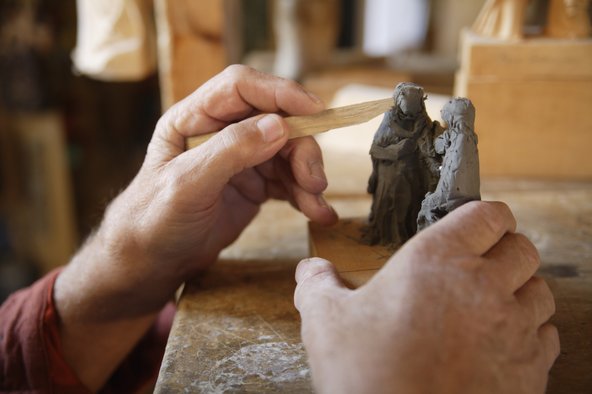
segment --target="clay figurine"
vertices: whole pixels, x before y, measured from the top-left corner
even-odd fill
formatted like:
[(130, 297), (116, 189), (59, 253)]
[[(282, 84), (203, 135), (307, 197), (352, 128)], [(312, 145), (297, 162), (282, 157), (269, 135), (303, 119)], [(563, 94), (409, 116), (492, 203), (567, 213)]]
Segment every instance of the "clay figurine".
[(433, 223), (461, 205), (473, 200), (480, 200), (480, 189), (479, 162), (477, 144), (478, 138), (474, 131), (475, 110), (470, 100), (463, 98), (453, 98), (441, 110), (442, 118), (448, 126), (445, 132), (434, 140), (436, 153), (444, 155), (439, 181), (435, 191), (427, 194), (422, 204), (420, 213), (417, 220), (418, 224), (418, 231)]
[(372, 207), (367, 226), (364, 230), (363, 241), (372, 245), (378, 244), (395, 247), (402, 244), (416, 233), (417, 217), (421, 207), (421, 202), (426, 193), (433, 191), (438, 183), (440, 158), (434, 149), (433, 142), (435, 136), (440, 130), (439, 123), (431, 121), (426, 111), (424, 102), (426, 98), (423, 90), (420, 86), (410, 83), (402, 83), (396, 86), (393, 97), (394, 105), (385, 115), (374, 137), (370, 152), (372, 160), (373, 170), (368, 182), (368, 192), (373, 195)]

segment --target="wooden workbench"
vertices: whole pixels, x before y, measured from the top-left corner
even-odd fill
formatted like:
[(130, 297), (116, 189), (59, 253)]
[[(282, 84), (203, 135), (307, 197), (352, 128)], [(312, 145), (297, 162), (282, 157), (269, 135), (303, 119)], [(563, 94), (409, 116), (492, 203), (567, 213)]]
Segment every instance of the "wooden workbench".
[[(311, 391), (310, 374), (299, 333), (299, 316), (292, 303), (295, 264), (308, 253), (306, 220), (287, 205), (279, 202), (273, 202), (264, 206), (261, 213), (235, 245), (224, 252), (220, 262), (209, 272), (186, 286), (179, 302), (179, 308), (169, 340), (155, 392), (269, 392), (298, 393)], [(527, 235), (538, 247), (543, 261), (540, 274), (546, 278), (556, 298), (557, 312), (553, 320), (558, 327), (562, 346), (561, 354), (550, 374), (548, 393), (585, 393), (592, 387), (592, 265), (592, 183), (538, 182), (489, 180), (483, 184), (483, 199), (503, 200), (511, 206), (519, 222), (519, 230)], [(344, 197), (332, 196), (330, 200), (342, 216), (362, 216), (368, 213), (369, 201), (366, 197)]]

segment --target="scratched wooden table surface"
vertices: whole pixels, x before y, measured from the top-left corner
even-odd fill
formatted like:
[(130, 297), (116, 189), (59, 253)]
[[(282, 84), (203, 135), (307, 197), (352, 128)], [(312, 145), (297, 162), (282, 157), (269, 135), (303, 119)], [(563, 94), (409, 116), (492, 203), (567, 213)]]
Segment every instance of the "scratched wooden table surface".
[[(284, 203), (273, 202), (266, 205), (259, 216), (234, 246), (225, 251), (219, 263), (207, 274), (186, 285), (170, 337), (155, 392), (268, 392), (299, 393), (312, 391), (311, 378), (299, 332), (299, 316), (292, 303), (295, 266), (300, 259), (308, 255), (306, 220)], [(548, 393), (585, 393), (592, 389), (592, 183), (570, 183), (511, 181), (485, 181), (483, 187), (483, 199), (502, 200), (511, 206), (519, 222), (519, 230), (529, 236), (539, 249), (543, 263), (539, 273), (547, 279), (556, 298), (557, 310), (554, 320), (560, 331), (562, 352), (550, 374)], [(342, 216), (364, 216), (368, 212), (369, 200), (363, 197), (344, 197), (332, 196), (331, 201)]]

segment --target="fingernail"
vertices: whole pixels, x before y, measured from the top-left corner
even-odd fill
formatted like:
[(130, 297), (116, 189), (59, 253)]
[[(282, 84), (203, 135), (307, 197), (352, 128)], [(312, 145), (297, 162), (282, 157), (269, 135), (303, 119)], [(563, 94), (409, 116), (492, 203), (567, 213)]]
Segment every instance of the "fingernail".
[(324, 182), (327, 182), (326, 176), (324, 171), (324, 167), (322, 163), (323, 162), (316, 161), (314, 162), (309, 164), (309, 168), (311, 176), (321, 180)]
[(279, 120), (277, 119), (278, 115), (268, 114), (270, 115), (266, 115), (257, 121), (257, 126), (260, 131), (264, 141), (268, 143), (273, 142), (283, 137), (285, 132), (283, 127)]
[(336, 216), (337, 214), (335, 210), (326, 200), (322, 194), (319, 194), (317, 198), (318, 198), (318, 201), (321, 206), (333, 212)]
[(318, 105), (324, 105), (324, 103), (318, 96), (311, 92), (305, 90), (306, 94), (310, 97), (310, 99)]
[(332, 209), (331, 207), (326, 200), (322, 194), (319, 194), (317, 198), (320, 205), (326, 208), (331, 209)]

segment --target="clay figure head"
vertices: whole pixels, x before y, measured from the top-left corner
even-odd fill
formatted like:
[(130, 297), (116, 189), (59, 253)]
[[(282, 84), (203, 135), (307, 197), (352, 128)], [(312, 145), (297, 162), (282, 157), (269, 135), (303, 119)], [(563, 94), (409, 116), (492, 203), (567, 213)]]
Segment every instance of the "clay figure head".
[(408, 82), (404, 82), (397, 85), (394, 91), (393, 97), (397, 108), (406, 116), (413, 117), (418, 115), (425, 111), (425, 106), (424, 101), (426, 98), (423, 88), (415, 84)]
[(445, 104), (441, 111), (441, 116), (444, 122), (448, 125), (449, 129), (453, 129), (459, 131), (469, 130), (473, 131), (474, 127), (475, 113), (475, 109), (471, 101), (466, 98), (454, 98)]

